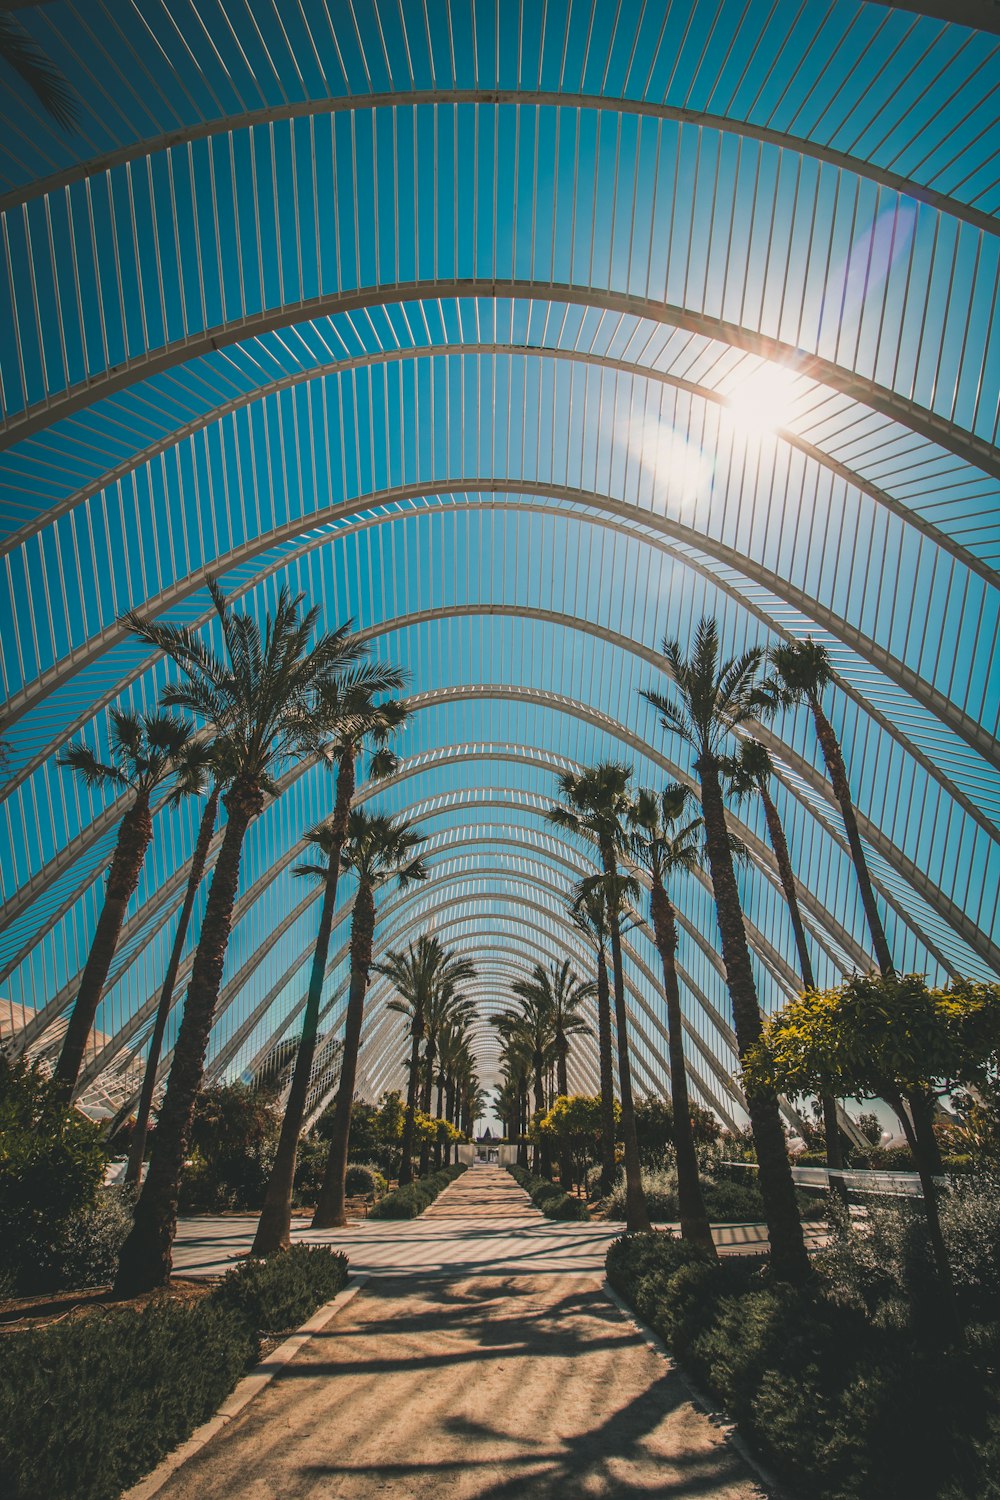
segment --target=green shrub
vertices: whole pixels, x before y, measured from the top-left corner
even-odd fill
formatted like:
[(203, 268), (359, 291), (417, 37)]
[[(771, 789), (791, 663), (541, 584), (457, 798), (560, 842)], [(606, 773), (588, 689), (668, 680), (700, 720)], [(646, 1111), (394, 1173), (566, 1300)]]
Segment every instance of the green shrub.
[(280, 1124), (271, 1095), (241, 1083), (209, 1086), (197, 1098), (191, 1132), (190, 1160), (181, 1180), (179, 1205), (182, 1212), (213, 1212), (229, 1209), (260, 1209), (277, 1147)]
[(11, 1500), (113, 1500), (215, 1411), (259, 1353), (257, 1333), (209, 1297), (193, 1305), (158, 1299), (141, 1311), (121, 1310), (1, 1337), (0, 1349), (0, 1491)]
[[(855, 1225), (864, 1260), (851, 1277), (844, 1266), (853, 1241), (840, 1243), (821, 1276), (802, 1289), (768, 1281), (767, 1263), (731, 1256), (714, 1263), (667, 1232), (622, 1237), (608, 1248), (608, 1280), (670, 1345), (675, 1355), (730, 1413), (755, 1449), (800, 1492), (824, 1500), (905, 1500), (918, 1495), (929, 1500), (973, 1500), (1000, 1493), (995, 1486), (998, 1429), (990, 1426), (989, 1412), (997, 1406), (996, 1348), (983, 1333), (960, 1351), (947, 1343), (933, 1317), (913, 1318), (905, 1296), (891, 1289), (892, 1274), (910, 1276), (911, 1234), (921, 1221), (898, 1204), (874, 1230), (874, 1246)], [(950, 1233), (956, 1241), (960, 1222), (972, 1226), (967, 1277), (975, 1280), (983, 1306), (989, 1303), (996, 1253), (990, 1238), (999, 1208), (974, 1202), (971, 1192), (967, 1200), (951, 1199), (944, 1213), (957, 1215)], [(879, 1254), (889, 1255), (889, 1268), (874, 1280)]]
[(589, 1219), (589, 1214), (585, 1203), (571, 1194), (567, 1194), (557, 1185), (542, 1177), (535, 1176), (525, 1169), (515, 1165), (509, 1165), (506, 1169), (529, 1195), (534, 1203), (546, 1217), (561, 1221), (584, 1221)]
[(235, 1314), (255, 1329), (274, 1333), (299, 1326), (341, 1290), (347, 1281), (348, 1263), (345, 1255), (328, 1247), (297, 1244), (264, 1260), (247, 1261), (228, 1272), (212, 1295), (218, 1305)]
[(385, 1177), (374, 1167), (362, 1164), (350, 1164), (347, 1168), (345, 1188), (348, 1195), (355, 1196), (365, 1195), (378, 1197), (385, 1193), (387, 1185)]
[(249, 1261), (230, 1271), (209, 1295), (193, 1303), (157, 1298), (144, 1307), (94, 1311), (86, 1316), (29, 1331), (0, 1334), (0, 1491), (7, 1500), (113, 1500), (212, 1414), (259, 1355), (259, 1332), (278, 1332), (301, 1324), (343, 1287), (347, 1278), (347, 1258), (329, 1248), (298, 1245), (265, 1261)]
[(424, 1178), (419, 1178), (378, 1200), (371, 1209), (369, 1217), (383, 1219), (408, 1219), (415, 1218), (428, 1207), (447, 1186), (466, 1170), (465, 1163), (442, 1168)]
[(50, 1083), (37, 1067), (20, 1060), (12, 1061), (0, 1053), (0, 1274), (14, 1291), (28, 1295), (61, 1287), (59, 1260), (71, 1223), (94, 1207), (107, 1160), (98, 1126), (54, 1098)]

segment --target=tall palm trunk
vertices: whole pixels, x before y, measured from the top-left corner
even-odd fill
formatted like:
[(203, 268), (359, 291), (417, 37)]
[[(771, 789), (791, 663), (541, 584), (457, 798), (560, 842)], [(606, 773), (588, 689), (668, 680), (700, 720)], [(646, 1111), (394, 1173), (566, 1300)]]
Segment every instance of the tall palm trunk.
[(893, 964), (883, 925), (878, 910), (858, 827), (845, 766), (837, 737), (816, 695), (810, 694), (808, 699), (821, 749), (835, 795), (839, 804), (875, 954), (881, 972), (885, 975), (893, 972)]
[[(803, 983), (806, 990), (814, 988), (814, 977), (798, 898), (797, 889), (782, 822), (765, 780), (758, 783), (769, 834), (793, 930)], [(822, 1094), (820, 1100), (823, 1114), (827, 1164), (831, 1171), (842, 1172), (844, 1164), (837, 1113), (836, 1101), (830, 1094)], [(847, 1192), (842, 1177), (831, 1178), (832, 1190), (846, 1202)]]
[(609, 1196), (614, 1189), (616, 1175), (615, 1150), (614, 1087), (610, 990), (607, 966), (603, 944), (597, 953), (597, 987), (599, 1062), (601, 1100), (600, 1119), (601, 1129), (600, 1150), (601, 1168), (600, 1193), (602, 1198)]
[(346, 839), (348, 819), (355, 785), (353, 753), (343, 752), (339, 762), (334, 816), (331, 830), (333, 837), (324, 886), (319, 928), (313, 959), (302, 1030), (276, 1152), (251, 1253), (257, 1257), (290, 1247), (291, 1215), (298, 1142), (304, 1118), (316, 1047), (320, 1011), (341, 866), (341, 850)]
[(137, 887), (144, 856), (152, 838), (153, 827), (147, 791), (140, 791), (121, 820), (115, 851), (109, 870), (105, 897), (53, 1079), (55, 1089), (67, 1100), (72, 1096), (81, 1067), (86, 1046), (118, 943), (127, 906)]
[(919, 1175), (930, 1244), (935, 1265), (942, 1288), (947, 1315), (955, 1331), (960, 1332), (960, 1321), (955, 1297), (954, 1282), (940, 1221), (937, 1183), (935, 1179), (941, 1170), (939, 1150), (933, 1134), (931, 1109), (925, 1093), (909, 1093), (905, 1103), (898, 1091), (886, 1087), (881, 1094), (897, 1114)]
[[(702, 806), (707, 850), (740, 1057), (760, 1036), (763, 1028), (732, 860), (717, 759), (703, 754), (695, 764), (701, 780)], [(804, 1280), (810, 1271), (779, 1114), (777, 1096), (772, 1090), (759, 1087), (747, 1090), (747, 1103), (757, 1151), (760, 1185), (769, 1233), (771, 1266), (776, 1276), (793, 1282)]]
[(197, 892), (204, 874), (216, 820), (220, 795), (219, 787), (214, 785), (204, 808), (191, 861), (187, 886), (169, 962), (159, 998), (137, 1110), (137, 1117), (130, 1144), (125, 1180), (126, 1184), (138, 1184), (145, 1154), (150, 1114), (166, 1023), (172, 1003), (176, 979)]
[[(545, 1113), (544, 1064), (543, 1053), (536, 1048), (533, 1055), (533, 1077), (535, 1118), (539, 1125)], [(544, 1176), (551, 1177), (552, 1168), (550, 1140), (542, 1133), (537, 1151), (537, 1167)]]
[(136, 1207), (133, 1227), (122, 1249), (114, 1289), (119, 1296), (132, 1296), (166, 1283), (170, 1274), (179, 1185), (188, 1144), (196, 1099), (202, 1083), (205, 1057), (219, 993), (239, 881), (242, 847), (250, 822), (262, 810), (264, 797), (257, 783), (237, 780), (226, 796), (227, 823), (208, 898), (165, 1097), (159, 1114), (149, 1171)]
[[(557, 1024), (555, 1035), (557, 1090), (559, 1096), (568, 1098), (568, 1043), (561, 1024)], [(573, 1155), (569, 1140), (564, 1138), (560, 1154), (559, 1172), (560, 1184), (565, 1192), (571, 1191), (574, 1177), (573, 1168)]]
[(651, 894), (651, 909), (655, 943), (661, 960), (666, 1005), (678, 1188), (678, 1203), (682, 1238), (704, 1249), (714, 1258), (716, 1253), (701, 1188), (699, 1169), (692, 1127), (683, 1043), (682, 1016), (676, 961), (678, 935), (674, 909), (658, 876), (654, 873)]
[[(434, 1063), (436, 1058), (436, 1038), (428, 1034), (423, 1063), (424, 1071), (421, 1087), (421, 1111), (426, 1116), (430, 1116), (431, 1098)], [(429, 1171), (431, 1146), (425, 1135), (421, 1141), (419, 1164), (419, 1173), (422, 1177)]]
[[(619, 1069), (619, 1082), (626, 1182), (626, 1233), (647, 1232), (652, 1228), (641, 1182), (641, 1167), (638, 1148), (632, 1088), (625, 1001), (620, 922), (617, 910), (610, 909), (609, 917)], [(617, 878), (617, 862), (612, 848), (606, 847), (601, 850), (605, 873), (611, 883)]]
[(328, 1159), (313, 1221), (313, 1228), (339, 1227), (346, 1224), (345, 1191), (350, 1129), (365, 998), (371, 961), (375, 914), (373, 892), (367, 881), (359, 882), (353, 913), (350, 950), (351, 974), (340, 1082), (335, 1107)]
[(407, 1185), (413, 1181), (413, 1166), (412, 1162), (420, 1068), (419, 1048), (423, 1037), (423, 1021), (422, 1010), (415, 1010), (411, 1030), (411, 1049), (407, 1089), (407, 1100), (402, 1141), (402, 1157), (398, 1180), (399, 1186)]

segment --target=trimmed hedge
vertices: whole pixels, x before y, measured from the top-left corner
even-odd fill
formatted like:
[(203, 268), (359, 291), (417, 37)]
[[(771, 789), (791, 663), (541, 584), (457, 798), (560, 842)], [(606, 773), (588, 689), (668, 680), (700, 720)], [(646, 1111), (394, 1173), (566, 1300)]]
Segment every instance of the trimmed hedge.
[(428, 1207), (446, 1187), (468, 1168), (463, 1163), (442, 1168), (424, 1178), (417, 1178), (411, 1183), (388, 1194), (375, 1203), (369, 1214), (369, 1218), (386, 1219), (411, 1219), (416, 1217)]
[(343, 1286), (347, 1276), (346, 1257), (322, 1247), (297, 1246), (266, 1261), (249, 1261), (230, 1272), (210, 1294), (194, 1302), (155, 1298), (142, 1308), (98, 1309), (63, 1323), (0, 1335), (0, 1491), (7, 1500), (114, 1500), (210, 1417), (260, 1355), (260, 1334), (297, 1326)]
[(677, 1358), (729, 1413), (756, 1451), (799, 1492), (823, 1500), (975, 1500), (996, 1493), (990, 1471), (998, 1455), (987, 1417), (995, 1396), (971, 1357), (945, 1344), (923, 1340), (907, 1322), (873, 1321), (862, 1310), (837, 1301), (819, 1278), (803, 1288), (772, 1282), (760, 1260), (724, 1257), (716, 1264), (665, 1231), (625, 1237), (610, 1245), (606, 1265), (609, 1282), (666, 1341)]
[(589, 1219), (589, 1213), (583, 1201), (564, 1191), (546, 1178), (535, 1176), (526, 1169), (515, 1165), (509, 1165), (505, 1168), (531, 1198), (543, 1214), (551, 1219), (563, 1221), (584, 1221)]
[(263, 1332), (275, 1332), (297, 1327), (322, 1305), (332, 1299), (346, 1284), (348, 1273), (347, 1257), (326, 1247), (299, 1244), (268, 1259), (249, 1261), (229, 1271), (211, 1296), (219, 1305), (240, 1317), (250, 1326)]

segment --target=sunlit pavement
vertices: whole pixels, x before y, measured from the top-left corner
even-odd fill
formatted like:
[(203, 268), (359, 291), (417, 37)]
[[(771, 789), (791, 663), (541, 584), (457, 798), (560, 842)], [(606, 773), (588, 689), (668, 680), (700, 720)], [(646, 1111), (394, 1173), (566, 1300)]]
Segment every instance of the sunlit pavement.
[[(313, 1231), (307, 1218), (293, 1221), (293, 1240), (333, 1246), (346, 1252), (353, 1272), (375, 1277), (438, 1271), (466, 1275), (497, 1271), (510, 1275), (603, 1272), (607, 1246), (624, 1231), (620, 1222), (562, 1223), (543, 1219), (508, 1173), (495, 1167), (475, 1166), (462, 1176), (423, 1215), (411, 1221), (361, 1220), (341, 1230)], [(257, 1215), (224, 1215), (181, 1219), (174, 1249), (174, 1270), (181, 1275), (218, 1275), (249, 1252), (257, 1222)], [(758, 1224), (728, 1224), (712, 1231), (721, 1253), (764, 1253), (767, 1243), (765, 1227)], [(820, 1243), (824, 1232), (807, 1228), (807, 1242)]]
[[(354, 1270), (372, 1278), (241, 1413), (174, 1474), (157, 1494), (167, 1500), (368, 1500), (388, 1496), (411, 1500), (576, 1500), (580, 1497), (693, 1496), (706, 1500), (755, 1500), (763, 1493), (717, 1426), (692, 1404), (686, 1384), (605, 1293), (603, 1255), (620, 1226), (546, 1222), (506, 1172), (487, 1167), (470, 1169), (417, 1221), (360, 1223), (342, 1231), (296, 1236), (345, 1249)], [(217, 1273), (249, 1246), (254, 1220), (248, 1217), (190, 1220), (184, 1225), (176, 1259), (179, 1270)], [(759, 1228), (734, 1226), (724, 1232), (733, 1245), (761, 1245)]]

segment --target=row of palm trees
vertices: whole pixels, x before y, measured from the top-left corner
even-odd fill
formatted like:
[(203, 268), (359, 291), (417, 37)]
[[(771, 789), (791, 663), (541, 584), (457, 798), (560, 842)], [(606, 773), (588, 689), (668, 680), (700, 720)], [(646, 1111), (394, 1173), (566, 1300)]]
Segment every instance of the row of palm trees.
[[(660, 790), (633, 788), (630, 767), (610, 762), (560, 776), (560, 801), (549, 810), (550, 821), (592, 843), (601, 873), (578, 882), (568, 906), (568, 916), (589, 941), (595, 956), (594, 980), (572, 979), (582, 1002), (596, 996), (602, 1125), (602, 1192), (609, 1191), (615, 1175), (612, 1031), (616, 1036), (628, 1231), (648, 1229), (636, 1138), (622, 964), (622, 932), (639, 920), (635, 910), (641, 870), (649, 890), (650, 929), (662, 966), (676, 1140), (679, 1209), (683, 1236), (714, 1254), (691, 1126), (676, 956), (679, 934), (670, 884), (705, 860), (711, 878), (739, 1056), (760, 1037), (762, 1020), (735, 868), (748, 853), (727, 822), (726, 803), (759, 796), (794, 934), (804, 988), (815, 982), (791, 858), (771, 787), (775, 770), (766, 748), (755, 735), (778, 712), (802, 702), (808, 705), (845, 830), (878, 965), (883, 973), (892, 973), (891, 954), (874, 896), (840, 746), (821, 699), (833, 676), (826, 648), (810, 639), (722, 659), (717, 623), (707, 616), (698, 625), (688, 654), (675, 639), (662, 643), (669, 691), (643, 693), (666, 733), (689, 748), (697, 781), (700, 813), (692, 817), (693, 788), (675, 782)], [(746, 1090), (775, 1274), (794, 1281), (807, 1275), (808, 1263), (776, 1094), (756, 1085)], [(550, 1001), (540, 999), (553, 980), (540, 968), (518, 991), (521, 1005), (499, 1017), (505, 1080), (496, 1097), (509, 1131), (522, 1132), (526, 1118), (527, 1079), (533, 1082), (536, 1114), (544, 1102), (543, 1067), (554, 1040)], [(842, 1166), (837, 1101), (822, 1100), (829, 1165)], [(927, 1141), (932, 1115), (914, 1110), (913, 1131)]]
[(298, 761), (318, 756), (336, 776), (332, 815), (306, 837), (321, 858), (295, 871), (322, 884), (319, 928), (279, 1143), (254, 1246), (262, 1254), (288, 1244), (296, 1156), (316, 1050), (321, 1000), (341, 869), (350, 869), (356, 880), (350, 936), (350, 981), (335, 1122), (317, 1211), (316, 1224), (343, 1222), (348, 1141), (365, 996), (371, 970), (377, 891), (391, 881), (404, 888), (428, 875), (418, 850), (424, 837), (408, 823), (354, 806), (359, 762), (367, 755), (369, 777), (382, 778), (396, 766), (388, 743), (407, 717), (405, 706), (394, 696), (405, 684), (401, 670), (367, 660), (367, 648), (347, 626), (316, 635), (317, 611), (282, 590), (262, 629), (251, 615), (237, 613), (215, 583), (209, 583), (220, 650), (212, 649), (190, 630), (154, 623), (134, 614), (124, 617), (133, 632), (173, 660), (179, 675), (162, 693), (160, 711), (141, 715), (115, 711), (111, 717), (111, 755), (107, 764), (82, 745), (71, 746), (62, 761), (93, 786), (105, 786), (126, 801), (98, 921), (53, 1078), (53, 1087), (69, 1100), (76, 1092), (85, 1049), (154, 830), (153, 805), (157, 791), (166, 787), (164, 806), (200, 794), (205, 800), (174, 940), (154, 1018), (129, 1165), (129, 1177), (138, 1181), (164, 1034), (199, 888), (209, 864), (220, 806), (225, 815), (146, 1178), (136, 1204), (133, 1226), (121, 1253), (115, 1290), (129, 1296), (163, 1283), (169, 1277), (178, 1191), (225, 963), (247, 830)]
[[(155, 1015), (129, 1174), (138, 1177), (163, 1034), (198, 889), (207, 868), (220, 804), (226, 813), (147, 1177), (119, 1267), (118, 1289), (129, 1294), (160, 1283), (169, 1275), (178, 1186), (222, 977), (246, 832), (293, 763), (318, 754), (337, 777), (332, 815), (308, 837), (323, 859), (296, 870), (323, 885), (319, 930), (279, 1147), (255, 1243), (258, 1254), (288, 1244), (296, 1151), (311, 1077), (340, 870), (350, 867), (357, 879), (350, 943), (350, 984), (335, 1125), (315, 1223), (342, 1224), (349, 1129), (379, 887), (425, 879), (420, 833), (406, 823), (353, 807), (359, 759), (367, 753), (371, 777), (385, 776), (396, 765), (388, 743), (406, 718), (400, 670), (372, 662), (348, 625), (316, 637), (317, 613), (283, 591), (263, 630), (210, 585), (222, 651), (211, 650), (192, 631), (126, 616), (136, 634), (165, 653), (179, 670), (155, 714), (112, 714), (112, 757), (107, 765), (82, 746), (71, 746), (63, 761), (93, 785), (108, 785), (130, 801), (119, 828), (102, 908), (55, 1072), (55, 1087), (70, 1097), (153, 830), (153, 794), (166, 785), (168, 803), (201, 794), (205, 802), (172, 952)], [(836, 735), (820, 704), (831, 671), (823, 648), (810, 641), (721, 661), (716, 622), (704, 619), (686, 658), (678, 641), (663, 642), (671, 692), (645, 694), (665, 730), (690, 746), (700, 784), (701, 816), (689, 818), (689, 789), (674, 784), (659, 792), (632, 789), (629, 768), (612, 763), (562, 775), (551, 822), (593, 843), (600, 873), (579, 882), (568, 914), (595, 951), (594, 980), (539, 970), (515, 992), (519, 1006), (498, 1021), (508, 1062), (527, 1055), (536, 1111), (543, 1102), (546, 1065), (565, 1083), (566, 1051), (584, 1000), (596, 996), (602, 1112), (602, 1175), (609, 1190), (614, 1174), (613, 1043), (616, 1039), (629, 1229), (648, 1228), (636, 1140), (624, 991), (622, 932), (636, 919), (637, 867), (647, 872), (653, 936), (662, 961), (675, 1110), (682, 1217), (687, 1235), (710, 1245), (689, 1129), (676, 952), (678, 931), (667, 882), (697, 862), (703, 846), (712, 880), (740, 1055), (757, 1039), (762, 1024), (733, 863), (740, 853), (726, 822), (725, 799), (760, 795), (796, 934), (804, 984), (813, 977), (790, 860), (769, 784), (773, 771), (765, 749), (748, 734), (753, 725), (796, 701), (808, 702), (843, 817), (880, 966), (891, 970)], [(415, 1111), (429, 1112), (436, 1082), (439, 1117), (465, 1110), (478, 1087), (470, 1029), (475, 1009), (462, 987), (475, 975), (473, 966), (428, 936), (376, 966), (397, 992), (393, 1004), (409, 1018), (408, 1090), (402, 1180), (411, 1175)], [(804, 1273), (805, 1255), (776, 1099), (758, 1088), (747, 1093), (776, 1270), (793, 1277)], [(839, 1132), (827, 1128), (833, 1153)]]

